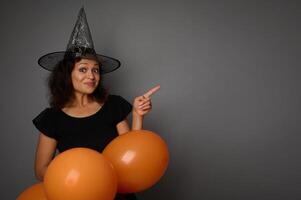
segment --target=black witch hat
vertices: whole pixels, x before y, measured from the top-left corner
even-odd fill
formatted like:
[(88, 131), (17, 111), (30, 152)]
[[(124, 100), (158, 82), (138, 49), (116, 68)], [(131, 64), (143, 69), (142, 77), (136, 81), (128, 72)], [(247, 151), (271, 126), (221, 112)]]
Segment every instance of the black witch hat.
[(55, 52), (47, 54), (38, 59), (38, 64), (46, 70), (52, 71), (57, 64), (61, 61), (65, 59), (75, 58), (79, 57), (84, 58), (90, 58), (95, 59), (101, 63), (100, 72), (102, 74), (108, 73), (113, 71), (120, 67), (121, 63), (117, 59), (102, 55), (96, 53), (94, 49), (93, 41), (87, 21), (85, 12), (83, 6), (79, 12), (78, 17), (76, 23), (69, 40), (66, 51)]

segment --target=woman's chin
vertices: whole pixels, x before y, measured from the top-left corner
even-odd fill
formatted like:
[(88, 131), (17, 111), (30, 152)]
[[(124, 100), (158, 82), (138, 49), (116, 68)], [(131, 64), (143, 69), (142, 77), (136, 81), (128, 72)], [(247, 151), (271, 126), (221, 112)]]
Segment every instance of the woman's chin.
[(88, 95), (91, 95), (94, 91), (96, 89), (91, 89), (89, 90), (82, 90), (80, 93)]
[(89, 90), (91, 91), (87, 91), (86, 94), (90, 95), (95, 91), (93, 90)]

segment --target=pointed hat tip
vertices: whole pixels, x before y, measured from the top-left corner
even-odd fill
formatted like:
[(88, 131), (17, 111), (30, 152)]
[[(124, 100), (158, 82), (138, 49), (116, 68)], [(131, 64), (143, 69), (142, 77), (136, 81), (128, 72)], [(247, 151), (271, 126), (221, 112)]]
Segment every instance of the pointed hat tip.
[(79, 14), (77, 15), (82, 16), (80, 15), (85, 15), (84, 5), (83, 4), (79, 11)]

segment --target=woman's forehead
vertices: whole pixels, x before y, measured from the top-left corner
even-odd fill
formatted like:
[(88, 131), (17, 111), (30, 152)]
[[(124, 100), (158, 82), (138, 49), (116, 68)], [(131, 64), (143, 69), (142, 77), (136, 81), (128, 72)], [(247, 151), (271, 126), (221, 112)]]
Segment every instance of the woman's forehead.
[(95, 67), (95, 65), (99, 66), (99, 65), (98, 61), (97, 61), (93, 59), (83, 58), (77, 62), (75, 63), (77, 64), (81, 64), (94, 65)]

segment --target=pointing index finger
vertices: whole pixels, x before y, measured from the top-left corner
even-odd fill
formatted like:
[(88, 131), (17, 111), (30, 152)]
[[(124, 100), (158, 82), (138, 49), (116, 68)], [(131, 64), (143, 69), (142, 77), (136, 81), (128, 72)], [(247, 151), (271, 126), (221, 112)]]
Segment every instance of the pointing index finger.
[(157, 86), (151, 89), (142, 96), (146, 97), (149, 97), (160, 89), (160, 85)]

